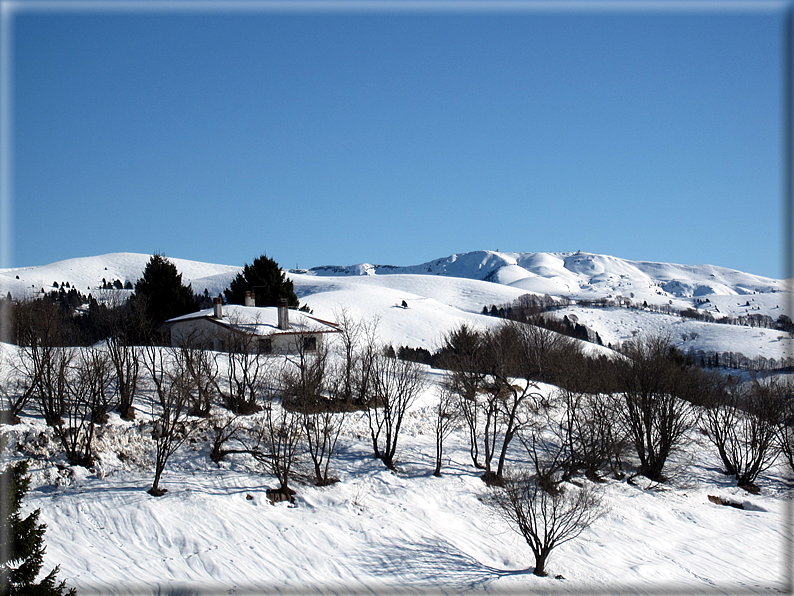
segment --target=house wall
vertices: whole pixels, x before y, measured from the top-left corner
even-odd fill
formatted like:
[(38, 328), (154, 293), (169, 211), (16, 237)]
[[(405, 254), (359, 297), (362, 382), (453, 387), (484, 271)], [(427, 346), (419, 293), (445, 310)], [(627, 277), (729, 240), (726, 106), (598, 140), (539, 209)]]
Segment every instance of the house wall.
[[(205, 318), (183, 320), (171, 326), (171, 346), (182, 345), (187, 339), (203, 348), (222, 351), (227, 349), (228, 342), (233, 336), (232, 332), (220, 325)], [(264, 340), (270, 340), (270, 348), (269, 353), (278, 354), (289, 354), (298, 352), (298, 342), (313, 338), (317, 349), (323, 346), (325, 333), (308, 333), (304, 334), (274, 334), (267, 336), (257, 336), (252, 338), (248, 348), (250, 352), (264, 349)]]
[(171, 326), (171, 346), (177, 346), (181, 345), (188, 341), (206, 349), (221, 349), (220, 344), (226, 340), (229, 335), (229, 331), (220, 326), (204, 318), (198, 319), (190, 319), (178, 322)]

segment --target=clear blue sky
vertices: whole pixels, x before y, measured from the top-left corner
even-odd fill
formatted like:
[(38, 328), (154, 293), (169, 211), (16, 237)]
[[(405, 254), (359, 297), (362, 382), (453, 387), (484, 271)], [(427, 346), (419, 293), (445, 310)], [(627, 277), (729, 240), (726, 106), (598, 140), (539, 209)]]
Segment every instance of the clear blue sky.
[(39, 265), (67, 258), (125, 251), (240, 265), (265, 252), (287, 268), (367, 262), (408, 266), (455, 253), (484, 249), (519, 252), (580, 250), (638, 260), (719, 265), (782, 278), (782, 9), (719, 11), (556, 11), (295, 11), (129, 12), (26, 10), (24, 1), (13, 17), (13, 191), (9, 266)]

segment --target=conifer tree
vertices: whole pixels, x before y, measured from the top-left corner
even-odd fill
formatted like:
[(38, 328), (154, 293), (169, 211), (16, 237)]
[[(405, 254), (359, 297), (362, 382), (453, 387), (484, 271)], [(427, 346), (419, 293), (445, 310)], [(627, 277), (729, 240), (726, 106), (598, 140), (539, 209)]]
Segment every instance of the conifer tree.
[[(37, 584), (36, 579), (43, 565), (43, 557), (45, 552), (44, 537), (46, 525), (38, 522), (40, 510), (35, 510), (22, 520), (19, 513), (22, 500), (27, 492), (30, 481), (27, 471), (28, 465), (26, 461), (20, 461), (9, 466), (0, 475), (0, 485), (2, 489), (0, 496), (0, 572), (0, 596), (25, 595), (50, 596), (75, 595), (74, 589), (67, 590), (64, 582), (56, 583), (56, 576), (59, 570), (57, 566)], [(0, 441), (0, 453), (6, 442), (3, 437)]]
[(144, 270), (143, 277), (136, 283), (135, 290), (136, 300), (140, 301), (141, 305), (154, 329), (163, 322), (174, 317), (197, 311), (198, 307), (191, 286), (182, 285), (182, 276), (178, 271), (175, 265), (162, 255), (156, 254), (151, 257)]
[(286, 298), (290, 307), (297, 307), (299, 302), (294, 290), (292, 281), (287, 278), (275, 261), (264, 254), (253, 261), (251, 265), (246, 264), (242, 272), (237, 274), (224, 293), (227, 302), (231, 304), (244, 304), (246, 291), (254, 291), (257, 306), (276, 306), (279, 298)]

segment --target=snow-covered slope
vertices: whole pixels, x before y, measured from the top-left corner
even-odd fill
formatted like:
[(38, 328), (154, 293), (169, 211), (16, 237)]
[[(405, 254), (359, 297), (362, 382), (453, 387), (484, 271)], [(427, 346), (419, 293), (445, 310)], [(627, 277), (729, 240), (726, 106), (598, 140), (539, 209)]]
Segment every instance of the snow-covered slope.
[[(645, 490), (644, 482), (609, 479), (597, 487), (603, 494), (608, 511), (578, 538), (553, 550), (545, 579), (532, 575), (533, 557), (526, 543), (485, 502), (490, 494), (469, 457), (466, 431), (459, 429), (447, 440), (441, 478), (432, 476), (434, 450), (433, 409), (442, 373), (429, 370), (431, 384), (409, 412), (403, 426), (394, 474), (373, 457), (366, 419), (360, 411), (349, 415), (331, 473), (341, 481), (325, 488), (311, 486), (309, 461), (295, 469), (296, 505), (270, 505), (265, 491), (277, 481), (250, 457), (232, 455), (218, 467), (209, 458), (209, 432), (202, 431), (170, 460), (161, 482), (169, 491), (161, 498), (150, 497), (152, 442), (145, 395), (138, 404), (138, 422), (122, 422), (114, 412), (97, 439), (99, 461), (93, 472), (66, 464), (61, 457), (34, 457), (31, 463), (32, 483), (24, 510), (41, 509), (41, 520), (47, 524), (45, 570), (60, 564), (59, 577), (83, 594), (337, 594), (511, 593), (604, 594), (762, 594), (782, 592), (784, 579), (785, 495), (777, 467), (759, 480), (762, 493), (754, 497), (737, 488), (717, 468), (718, 459), (704, 438), (695, 433), (691, 447), (672, 461), (669, 470), (678, 470), (679, 479), (658, 490)], [(21, 425), (4, 428), (29, 454), (58, 453), (53, 441), (42, 447), (41, 435), (48, 432), (41, 419), (25, 416)], [(511, 468), (527, 464), (517, 441), (507, 460)], [(744, 510), (712, 504), (708, 495), (743, 504)]]
[[(430, 384), (411, 409), (403, 425), (394, 474), (373, 457), (366, 418), (359, 412), (350, 414), (331, 471), (341, 482), (322, 488), (311, 486), (308, 461), (296, 467), (297, 506), (269, 504), (265, 491), (277, 482), (249, 456), (231, 456), (218, 467), (209, 459), (210, 431), (206, 427), (170, 459), (161, 482), (169, 491), (158, 499), (145, 493), (152, 480), (151, 393), (144, 389), (136, 402), (136, 421), (124, 423), (115, 412), (97, 436), (98, 465), (92, 471), (67, 465), (52, 435), (32, 407), (23, 413), (21, 425), (3, 427), (12, 440), (4, 458), (31, 457), (32, 488), (24, 503), (25, 512), (38, 508), (47, 527), (45, 571), (60, 564), (60, 577), (81, 594), (140, 594), (299, 593), (328, 594), (460, 592), (593, 594), (728, 593), (768, 594), (782, 592), (785, 570), (793, 563), (784, 559), (786, 495), (782, 467), (775, 467), (760, 478), (761, 495), (745, 494), (720, 472), (718, 457), (700, 432), (692, 433), (692, 443), (670, 463), (678, 479), (656, 490), (645, 490), (643, 482), (611, 479), (600, 485), (609, 511), (580, 537), (553, 550), (547, 578), (532, 576), (533, 557), (525, 542), (485, 504), (489, 493), (470, 461), (467, 431), (458, 428), (447, 441), (441, 479), (431, 476), (435, 447), (433, 411), (445, 373), (428, 369)], [(654, 274), (615, 261), (541, 254), (508, 262), (494, 252), (482, 261), (473, 253), (450, 264), (457, 275), (415, 271), (330, 276), (313, 273), (289, 273), (301, 300), (321, 318), (330, 319), (343, 307), (353, 318), (377, 322), (380, 339), (396, 346), (435, 347), (441, 335), (455, 324), (492, 325), (500, 320), (479, 314), (483, 305), (508, 303), (528, 290), (522, 284), (578, 287), (584, 295), (599, 295), (583, 288), (582, 279), (613, 295), (624, 283), (658, 289), (662, 275), (681, 274), (680, 284), (704, 285), (701, 272), (660, 265)], [(614, 344), (637, 332), (668, 331), (679, 344), (769, 356), (790, 339), (770, 330), (684, 321), (679, 317), (622, 308), (588, 308), (574, 305), (558, 313), (575, 316)], [(53, 281), (95, 287), (103, 279), (136, 280), (149, 257), (145, 255), (109, 255), (33, 268), (0, 271), (0, 282), (50, 286)], [(763, 299), (783, 301), (776, 289), (744, 274), (719, 272), (719, 294), (709, 294), (721, 311), (774, 307)], [(220, 292), (241, 268), (173, 260), (197, 291)], [(0, 344), (0, 375), (14, 362), (16, 347)], [(510, 466), (526, 465), (526, 455), (516, 441), (507, 458)], [(744, 504), (743, 510), (713, 504), (709, 495)], [(473, 269), (485, 270), (481, 279), (471, 274)], [(553, 396), (553, 387), (541, 386), (540, 390)], [(437, 261), (437, 273), (447, 270)]]

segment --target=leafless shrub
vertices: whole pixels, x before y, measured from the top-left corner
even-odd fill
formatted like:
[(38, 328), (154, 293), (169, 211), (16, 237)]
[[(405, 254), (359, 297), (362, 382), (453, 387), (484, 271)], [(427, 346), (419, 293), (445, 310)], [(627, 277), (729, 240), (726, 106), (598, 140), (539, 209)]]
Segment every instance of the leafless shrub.
[[(215, 364), (218, 370), (223, 370), (225, 374), (220, 374), (212, 378), (212, 383), (217, 393), (221, 398), (225, 407), (235, 414), (247, 415), (259, 410), (257, 399), (262, 380), (267, 375), (268, 363), (266, 357), (258, 352), (259, 345), (258, 338), (252, 333), (247, 333), (235, 328), (226, 342), (225, 362)], [(222, 356), (215, 352), (214, 357)]]
[(345, 410), (350, 404), (348, 391), (347, 362), (343, 360), (339, 368), (331, 368), (327, 344), (322, 343), (311, 348), (312, 343), (303, 340), (310, 334), (299, 333), (294, 337), (292, 353), (286, 357), (287, 365), (281, 375), (283, 403), (301, 414), (300, 418), (307, 451), (314, 468), (316, 486), (329, 485), (334, 480), (329, 476), (330, 462), (336, 450), (337, 442), (344, 424)]
[(301, 424), (301, 413), (283, 408), (278, 398), (279, 390), (275, 383), (265, 385), (260, 425), (254, 436), (247, 440), (247, 451), (278, 479), (280, 487), (275, 491), (288, 500), (293, 501), (294, 490), (289, 486), (293, 468), (303, 453), (303, 428)]

